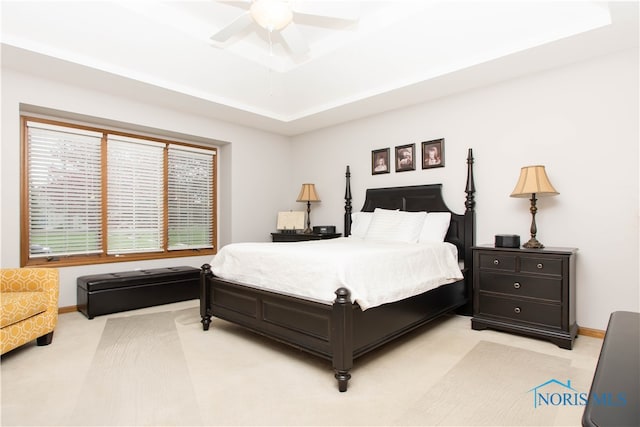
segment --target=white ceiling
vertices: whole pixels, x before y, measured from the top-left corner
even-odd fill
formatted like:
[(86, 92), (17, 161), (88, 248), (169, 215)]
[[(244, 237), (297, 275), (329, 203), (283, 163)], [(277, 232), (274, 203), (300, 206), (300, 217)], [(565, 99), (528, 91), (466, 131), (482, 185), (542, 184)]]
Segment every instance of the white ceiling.
[(208, 38), (248, 9), (245, 1), (194, 0), (190, 1), (2, 1), (2, 59), (4, 66), (122, 95), (134, 93), (142, 99), (197, 114), (287, 135), (293, 135), (421, 102), (638, 45), (638, 2), (474, 1), (398, 0), (393, 1), (307, 0), (320, 9), (323, 2), (357, 3), (360, 14), (357, 22), (301, 15), (294, 16), (294, 21), (311, 50), (303, 56), (292, 56), (277, 33), (271, 35), (255, 24), (220, 45)]

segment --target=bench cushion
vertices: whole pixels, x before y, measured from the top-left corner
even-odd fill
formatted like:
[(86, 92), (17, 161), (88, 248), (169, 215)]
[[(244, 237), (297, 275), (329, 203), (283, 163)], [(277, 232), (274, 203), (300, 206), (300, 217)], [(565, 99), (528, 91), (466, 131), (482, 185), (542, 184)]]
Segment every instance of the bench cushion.
[(78, 287), (90, 291), (97, 291), (109, 289), (114, 289), (122, 287), (129, 287), (152, 282), (161, 279), (169, 280), (176, 277), (185, 277), (185, 273), (190, 273), (195, 277), (199, 277), (199, 269), (193, 267), (181, 266), (179, 267), (172, 267), (143, 270), (130, 271), (84, 276), (78, 277), (77, 282)]

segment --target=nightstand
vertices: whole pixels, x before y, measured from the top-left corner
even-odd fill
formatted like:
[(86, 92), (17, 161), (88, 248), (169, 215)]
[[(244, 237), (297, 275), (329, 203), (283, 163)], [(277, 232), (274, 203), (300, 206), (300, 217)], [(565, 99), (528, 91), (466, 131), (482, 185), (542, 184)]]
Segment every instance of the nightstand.
[(473, 291), (474, 289), (472, 328), (478, 330), (489, 328), (547, 339), (565, 349), (571, 349), (577, 333), (575, 310), (576, 293), (575, 266), (576, 248), (553, 248), (535, 249), (513, 248), (498, 248), (487, 245), (473, 247)]
[(320, 240), (331, 239), (336, 238), (341, 236), (341, 233), (320, 234), (290, 233), (283, 233), (278, 232), (274, 233), (271, 233), (273, 243), (274, 242), (295, 242), (315, 240)]

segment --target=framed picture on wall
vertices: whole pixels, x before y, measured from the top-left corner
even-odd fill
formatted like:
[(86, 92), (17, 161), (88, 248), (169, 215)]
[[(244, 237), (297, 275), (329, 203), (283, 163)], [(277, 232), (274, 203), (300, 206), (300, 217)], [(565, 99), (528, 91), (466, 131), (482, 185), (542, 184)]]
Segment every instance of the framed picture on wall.
[(390, 173), (390, 148), (386, 148), (382, 149), (372, 150), (372, 175), (379, 174)]
[(399, 172), (415, 170), (415, 144), (407, 144), (409, 145), (395, 146), (395, 156), (396, 172)]
[(427, 169), (445, 166), (444, 147), (444, 138), (434, 140), (422, 142), (422, 169)]

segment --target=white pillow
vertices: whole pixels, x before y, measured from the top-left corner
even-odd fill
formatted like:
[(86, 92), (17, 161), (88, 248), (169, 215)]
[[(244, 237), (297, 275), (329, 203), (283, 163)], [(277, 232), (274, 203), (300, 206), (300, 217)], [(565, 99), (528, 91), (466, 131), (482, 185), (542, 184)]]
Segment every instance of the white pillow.
[(443, 242), (446, 236), (450, 224), (451, 216), (451, 212), (429, 212), (426, 217), (419, 238), (419, 242)]
[(426, 219), (426, 212), (415, 212), (393, 211), (376, 208), (370, 224), (365, 236), (365, 240), (415, 243), (419, 240), (420, 232)]
[(373, 216), (373, 212), (356, 212), (351, 214), (352, 223), (350, 236), (360, 238), (364, 238), (369, 227), (371, 220)]

